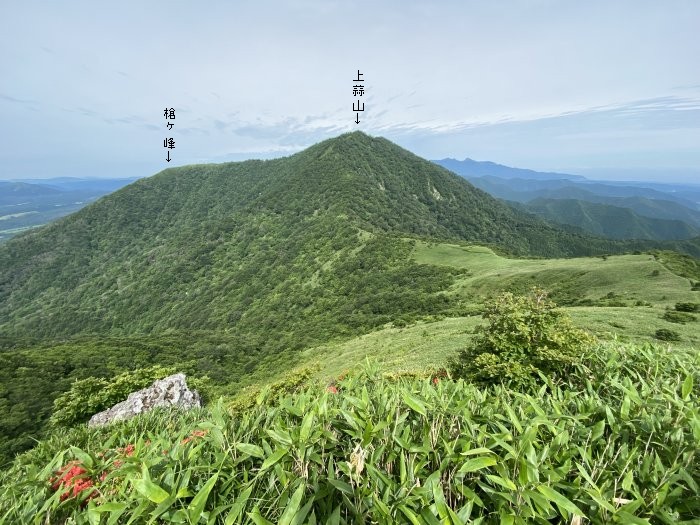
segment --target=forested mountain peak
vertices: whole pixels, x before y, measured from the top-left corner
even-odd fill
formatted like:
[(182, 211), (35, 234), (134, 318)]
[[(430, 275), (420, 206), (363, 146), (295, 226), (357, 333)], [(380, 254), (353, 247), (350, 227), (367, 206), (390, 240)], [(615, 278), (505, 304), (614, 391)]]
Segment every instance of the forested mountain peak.
[(354, 333), (389, 320), (392, 312), (431, 312), (440, 299), (434, 294), (448, 284), (440, 270), (423, 271), (411, 262), (409, 237), (459, 240), (491, 245), (516, 255), (569, 256), (620, 251), (632, 247), (568, 232), (505, 205), (453, 173), (383, 139), (356, 132), (326, 140), (292, 156), (273, 160), (185, 166), (167, 169), (149, 178), (141, 179), (52, 224), (12, 239), (0, 247), (0, 335), (60, 336), (81, 333), (149, 333), (188, 329), (231, 331), (253, 334), (270, 344), (269, 334), (285, 334), (295, 347), (306, 343), (297, 330), (303, 325), (306, 338), (321, 340), (331, 333)]

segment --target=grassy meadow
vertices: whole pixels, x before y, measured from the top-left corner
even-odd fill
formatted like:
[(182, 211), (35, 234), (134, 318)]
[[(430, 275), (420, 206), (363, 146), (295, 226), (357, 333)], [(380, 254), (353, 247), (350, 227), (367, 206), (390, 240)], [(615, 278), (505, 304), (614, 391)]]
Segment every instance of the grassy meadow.
[[(654, 338), (657, 329), (672, 329), (680, 334), (681, 340), (672, 343), (674, 347), (700, 348), (700, 322), (674, 323), (661, 319), (665, 312), (679, 302), (700, 302), (700, 292), (691, 290), (690, 280), (673, 273), (656, 257), (650, 254), (564, 259), (516, 259), (499, 256), (487, 247), (418, 242), (412, 256), (420, 264), (441, 265), (470, 270), (467, 275), (461, 275), (448, 293), (460, 298), (471, 315), (417, 321), (407, 326), (398, 327), (391, 324), (370, 333), (344, 341), (321, 345), (302, 351), (299, 355), (299, 364), (320, 362), (318, 377), (331, 377), (344, 370), (360, 367), (367, 358), (376, 360), (385, 371), (418, 371), (430, 367), (445, 367), (450, 357), (471, 341), (475, 328), (481, 323), (480, 308), (484, 297), (506, 290), (526, 292), (535, 284), (547, 289), (578, 326), (588, 331), (601, 341), (666, 344)], [(592, 302), (595, 306), (566, 305), (584, 300)]]

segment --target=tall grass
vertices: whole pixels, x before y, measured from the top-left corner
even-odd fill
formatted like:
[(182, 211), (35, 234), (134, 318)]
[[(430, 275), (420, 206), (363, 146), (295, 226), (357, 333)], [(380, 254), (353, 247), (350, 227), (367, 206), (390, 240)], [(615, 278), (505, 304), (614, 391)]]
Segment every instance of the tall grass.
[[(0, 479), (0, 519), (5, 523), (175, 523), (334, 524), (367, 523), (459, 524), (474, 523), (695, 523), (700, 513), (700, 459), (700, 412), (697, 400), (698, 354), (655, 346), (608, 345), (587, 356), (568, 383), (555, 384), (545, 378), (539, 390), (517, 391), (498, 386), (486, 389), (448, 379), (384, 376), (372, 369), (335, 381), (333, 388), (314, 384), (297, 393), (280, 395), (263, 390), (252, 408), (231, 414), (223, 402), (208, 410), (185, 413), (159, 411), (103, 430), (77, 429), (57, 434), (22, 457)], [(61, 502), (62, 488), (54, 491), (49, 480), (70, 460), (78, 461), (95, 486)]]

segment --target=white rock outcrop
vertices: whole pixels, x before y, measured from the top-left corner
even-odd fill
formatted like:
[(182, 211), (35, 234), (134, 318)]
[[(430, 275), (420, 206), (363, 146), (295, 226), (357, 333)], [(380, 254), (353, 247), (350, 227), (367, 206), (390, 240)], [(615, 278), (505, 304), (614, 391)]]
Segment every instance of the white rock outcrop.
[(88, 426), (106, 425), (116, 421), (126, 420), (157, 407), (176, 407), (184, 409), (198, 408), (202, 406), (200, 395), (196, 390), (191, 390), (187, 387), (185, 374), (178, 373), (156, 381), (150, 387), (131, 393), (125, 401), (121, 402), (106, 410), (92, 416), (88, 423)]

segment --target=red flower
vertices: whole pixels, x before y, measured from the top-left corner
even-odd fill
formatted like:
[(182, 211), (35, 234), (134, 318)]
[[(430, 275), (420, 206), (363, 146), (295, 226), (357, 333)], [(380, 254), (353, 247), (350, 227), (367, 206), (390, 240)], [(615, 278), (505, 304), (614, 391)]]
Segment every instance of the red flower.
[[(57, 471), (57, 476), (49, 480), (52, 484), (52, 489), (56, 491), (67, 489), (60, 496), (61, 502), (71, 497), (77, 497), (82, 492), (93, 487), (94, 483), (91, 478), (85, 477), (87, 470), (82, 467), (78, 461), (71, 461)], [(87, 499), (94, 497), (95, 493), (91, 492)]]
[(434, 377), (432, 381), (434, 385), (437, 385), (439, 383), (440, 379), (438, 377)]
[(133, 455), (135, 448), (133, 444), (128, 444), (126, 447), (117, 449), (119, 453), (121, 453), (129, 457)]
[(336, 386), (335, 385), (331, 385), (327, 387), (327, 391), (331, 393), (336, 394), (338, 393), (338, 390)]
[(189, 442), (194, 440), (194, 439), (203, 437), (207, 435), (208, 431), (204, 430), (193, 430), (188, 437), (184, 438), (181, 442), (181, 444), (185, 444)]

